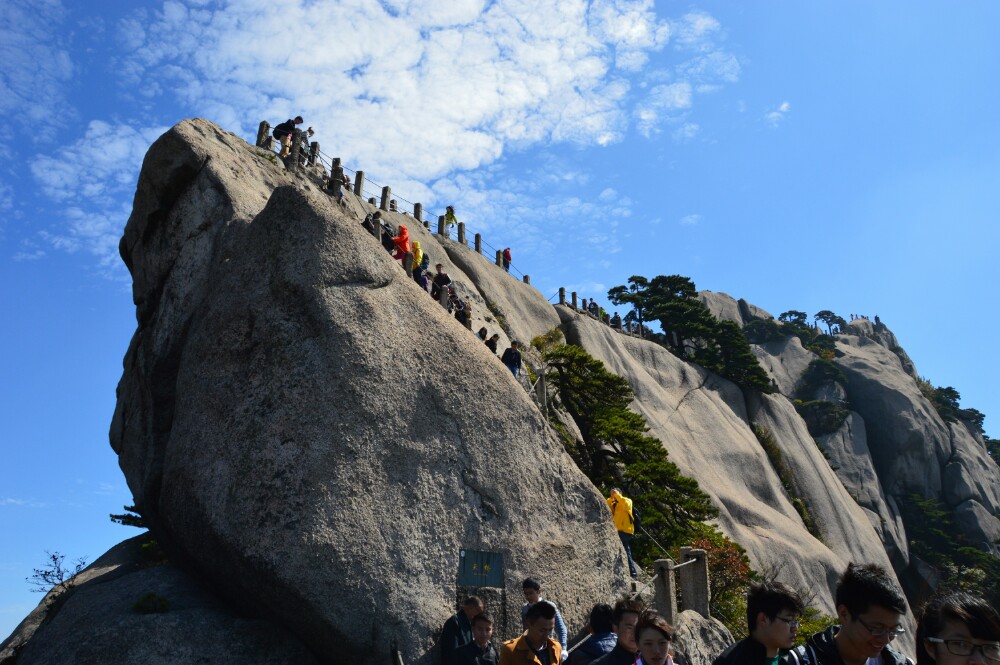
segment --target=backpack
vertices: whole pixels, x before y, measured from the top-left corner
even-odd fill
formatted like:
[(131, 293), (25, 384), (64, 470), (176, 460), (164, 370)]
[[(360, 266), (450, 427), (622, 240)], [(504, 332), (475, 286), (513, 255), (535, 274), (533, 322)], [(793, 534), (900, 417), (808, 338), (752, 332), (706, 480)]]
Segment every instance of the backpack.
[(425, 271), (429, 269), (429, 255), (425, 252), (424, 252), (422, 261), (419, 267), (420, 269)]
[(632, 512), (632, 516), (631, 520), (634, 528), (634, 533), (638, 533), (642, 527), (642, 518), (640, 512), (633, 502)]

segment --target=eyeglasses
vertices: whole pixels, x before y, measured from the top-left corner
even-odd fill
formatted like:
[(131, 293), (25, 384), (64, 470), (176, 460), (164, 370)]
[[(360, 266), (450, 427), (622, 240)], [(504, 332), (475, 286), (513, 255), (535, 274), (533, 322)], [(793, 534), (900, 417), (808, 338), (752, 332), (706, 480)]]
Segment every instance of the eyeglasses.
[(1000, 662), (1000, 643), (975, 644), (969, 641), (961, 639), (945, 639), (933, 637), (928, 637), (927, 640), (932, 643), (945, 644), (947, 649), (951, 654), (961, 656), (970, 656), (978, 649), (986, 659)]
[(859, 617), (857, 617), (857, 621), (874, 637), (887, 637), (890, 641), (903, 634), (906, 632), (904, 628), (898, 626), (891, 628), (873, 627), (869, 625)]
[(792, 629), (797, 629), (801, 624), (800, 620), (796, 618), (791, 619), (779, 616), (775, 616), (774, 618), (781, 621), (785, 623)]

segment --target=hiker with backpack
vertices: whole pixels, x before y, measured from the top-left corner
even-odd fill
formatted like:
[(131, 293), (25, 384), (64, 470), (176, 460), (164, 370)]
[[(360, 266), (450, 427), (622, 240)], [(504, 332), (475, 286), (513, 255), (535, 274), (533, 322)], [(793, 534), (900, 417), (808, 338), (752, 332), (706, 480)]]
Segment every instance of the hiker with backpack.
[(619, 488), (613, 488), (607, 502), (612, 514), (614, 523), (620, 539), (626, 553), (630, 575), (634, 579), (638, 579), (637, 570), (631, 552), (630, 545), (636, 529), (637, 513), (633, 509), (633, 501), (629, 498), (623, 496)]
[(292, 142), (292, 138), (295, 126), (304, 122), (302, 116), (297, 116), (293, 119), (289, 119), (275, 126), (272, 133), (273, 137), (278, 140), (282, 147), (280, 157), (285, 158), (289, 156)]

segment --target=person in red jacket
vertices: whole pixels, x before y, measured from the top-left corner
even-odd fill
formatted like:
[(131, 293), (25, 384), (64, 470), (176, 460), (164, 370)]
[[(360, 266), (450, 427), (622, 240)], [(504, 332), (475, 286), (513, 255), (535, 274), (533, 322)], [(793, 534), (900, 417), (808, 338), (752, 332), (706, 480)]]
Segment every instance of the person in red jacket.
[(403, 261), (407, 253), (411, 252), (411, 248), (410, 239), (407, 227), (404, 225), (399, 225), (399, 235), (393, 238), (394, 248), (394, 258), (400, 261)]

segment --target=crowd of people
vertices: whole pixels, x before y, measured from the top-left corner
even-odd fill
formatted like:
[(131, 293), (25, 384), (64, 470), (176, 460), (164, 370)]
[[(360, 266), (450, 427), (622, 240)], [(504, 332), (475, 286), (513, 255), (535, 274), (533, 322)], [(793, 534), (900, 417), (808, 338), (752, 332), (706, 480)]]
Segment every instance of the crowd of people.
[[(378, 210), (367, 215), (361, 224), (364, 228), (374, 235), (377, 228), (381, 230), (382, 244), (386, 251), (405, 268), (406, 255), (413, 255), (411, 275), (414, 281), (437, 302), (441, 302), (444, 295), (446, 308), (461, 324), (468, 326), (471, 322), (470, 305), (456, 293), (453, 281), (445, 270), (442, 263), (435, 264), (435, 273), (431, 276), (429, 269), (431, 258), (417, 240), (411, 240), (407, 226), (402, 224), (395, 230), (382, 216), (382, 211)], [(500, 356), (502, 362), (518, 379), (523, 368), (523, 360), (519, 341), (512, 340), (509, 347)], [(499, 333), (490, 334), (484, 326), (477, 333), (479, 338), (495, 356), (498, 352)], [(454, 207), (448, 206), (449, 213), (454, 219)]]
[[(800, 594), (780, 582), (770, 581), (753, 584), (747, 596), (747, 637), (732, 644), (714, 659), (712, 665), (913, 665), (913, 661), (892, 647), (892, 642), (905, 631), (906, 600), (890, 573), (876, 564), (851, 564), (839, 579), (834, 596), (838, 624), (808, 637), (803, 645), (795, 646), (805, 606)], [(447, 621), (440, 641), (442, 665), (666, 665), (683, 664), (674, 649), (674, 630), (664, 617), (635, 598), (623, 598), (613, 606), (600, 602), (589, 612), (588, 637), (568, 650), (565, 625), (555, 604), (541, 597), (541, 584), (530, 578), (523, 581), (522, 634), (497, 646), (492, 643), (493, 621), (478, 597), (468, 597), (462, 610)], [(1000, 614), (985, 601), (969, 593), (951, 591), (934, 595), (920, 610), (916, 635), (916, 665), (998, 665), (1000, 661)]]

